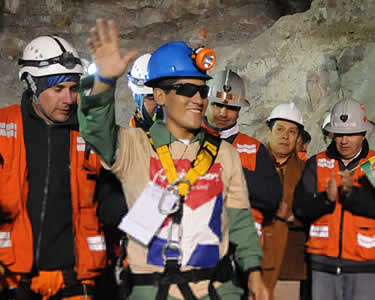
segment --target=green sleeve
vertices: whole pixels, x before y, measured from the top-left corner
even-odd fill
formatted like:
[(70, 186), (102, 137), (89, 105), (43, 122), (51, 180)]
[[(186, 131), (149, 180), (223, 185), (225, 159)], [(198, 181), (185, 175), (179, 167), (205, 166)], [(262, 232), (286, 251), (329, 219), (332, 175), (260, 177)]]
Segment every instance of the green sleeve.
[(80, 133), (84, 139), (107, 165), (112, 165), (116, 149), (118, 127), (116, 126), (114, 98), (115, 86), (113, 86), (104, 92), (93, 96), (87, 95), (85, 93), (88, 89), (92, 88), (94, 81), (94, 76), (89, 76), (81, 81), (80, 94), (80, 102), (78, 108), (78, 116)]
[(229, 240), (236, 245), (235, 256), (237, 262), (243, 270), (246, 270), (258, 267), (260, 267), (261, 261), (263, 257), (262, 249), (261, 249), (252, 214), (250, 210), (234, 208), (227, 208), (227, 212), (229, 221)]

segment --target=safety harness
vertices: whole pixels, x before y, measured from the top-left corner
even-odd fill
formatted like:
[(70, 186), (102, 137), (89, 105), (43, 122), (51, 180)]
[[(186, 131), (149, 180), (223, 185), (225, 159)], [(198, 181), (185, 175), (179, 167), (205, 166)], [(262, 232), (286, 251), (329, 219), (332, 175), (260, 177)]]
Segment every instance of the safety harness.
[[(67, 269), (62, 271), (63, 278), (65, 286), (64, 288), (60, 290), (55, 294), (49, 297), (49, 299), (54, 300), (58, 300), (71, 297), (77, 296), (81, 296), (89, 299), (93, 299), (95, 294), (95, 289), (93, 285), (88, 283), (84, 283), (76, 279), (76, 272), (72, 269)], [(11, 300), (22, 299), (31, 299), (32, 297), (38, 295), (33, 291), (31, 289), (32, 278), (38, 274), (29, 273), (25, 274), (22, 274), (17, 289), (7, 289), (7, 299)]]
[(206, 133), (196, 158), (191, 164), (191, 167), (184, 177), (178, 177), (177, 171), (167, 145), (163, 145), (155, 149), (152, 139), (149, 132), (147, 132), (151, 144), (157, 152), (169, 184), (166, 189), (179, 195), (179, 200), (173, 209), (169, 214), (171, 217), (171, 221), (168, 234), (168, 239), (162, 250), (162, 254), (165, 268), (163, 273), (156, 272), (149, 274), (134, 274), (129, 271), (123, 273), (122, 279), (129, 284), (130, 289), (126, 292), (130, 294), (131, 287), (135, 285), (154, 285), (159, 286), (155, 300), (163, 300), (167, 299), (171, 284), (176, 284), (184, 298), (188, 300), (198, 300), (189, 286), (189, 282), (197, 282), (205, 280), (209, 280), (208, 294), (211, 300), (221, 300), (213, 285), (214, 281), (224, 282), (233, 279), (234, 270), (233, 265), (233, 258), (235, 246), (230, 243), (228, 252), (218, 263), (215, 267), (211, 268), (194, 269), (187, 271), (181, 271), (181, 253), (180, 240), (176, 241), (172, 241), (172, 234), (174, 227), (178, 227), (179, 239), (181, 236), (181, 222), (183, 214), (183, 203), (190, 189), (194, 184), (198, 178), (206, 174), (214, 162), (217, 156), (221, 142), (221, 139)]

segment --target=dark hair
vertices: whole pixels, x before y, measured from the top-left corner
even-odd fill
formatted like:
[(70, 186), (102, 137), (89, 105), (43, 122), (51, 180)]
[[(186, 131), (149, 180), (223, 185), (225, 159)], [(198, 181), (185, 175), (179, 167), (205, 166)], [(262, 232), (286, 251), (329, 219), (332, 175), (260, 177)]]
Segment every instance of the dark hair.
[(287, 121), (295, 124), (296, 126), (297, 124), (298, 131), (298, 135), (301, 135), (302, 134), (304, 130), (304, 126), (301, 126), (303, 125), (297, 123), (290, 120), (279, 118), (274, 118), (276, 119), (271, 119), (271, 120), (267, 122), (267, 124), (270, 130), (272, 131), (274, 125), (276, 121), (280, 120), (285, 121)]
[[(170, 78), (162, 79), (155, 83), (156, 84), (152, 87), (154, 88), (158, 88), (158, 87), (174, 85), (180, 78), (179, 78), (173, 77), (175, 78)], [(170, 90), (165, 90), (163, 91), (167, 94), (169, 94)]]
[(310, 134), (305, 130), (304, 129), (301, 136), (302, 140), (302, 144), (308, 143), (311, 142), (311, 138), (312, 139)]

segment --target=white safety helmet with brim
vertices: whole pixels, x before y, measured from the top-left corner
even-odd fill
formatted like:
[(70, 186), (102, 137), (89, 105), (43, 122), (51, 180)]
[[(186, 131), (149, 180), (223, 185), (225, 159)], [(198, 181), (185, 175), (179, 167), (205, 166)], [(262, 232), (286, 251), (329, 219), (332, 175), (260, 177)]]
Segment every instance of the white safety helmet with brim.
[(210, 89), (209, 90), (208, 99), (211, 104), (216, 103), (228, 106), (239, 107), (249, 106), (249, 102), (245, 98), (245, 85), (243, 79), (237, 74), (228, 68), (224, 69), (226, 70), (214, 74), (212, 77), (207, 83)]
[(325, 130), (326, 126), (330, 123), (330, 119), (331, 115), (329, 112), (324, 119), (322, 124), (321, 127), (322, 130)]
[(75, 48), (63, 38), (52, 35), (50, 36), (41, 36), (31, 41), (24, 49), (22, 58), (18, 62), (21, 67), (19, 74), (19, 78), (22, 79), (24, 74), (28, 73), (35, 77), (39, 77), (60, 74), (70, 74), (74, 73), (79, 74), (83, 74), (83, 69), (81, 60)]
[(304, 127), (302, 114), (298, 108), (296, 107), (295, 103), (291, 102), (291, 103), (280, 104), (273, 109), (270, 115), (267, 119), (266, 123), (269, 125), (272, 120), (276, 120), (277, 119), (289, 121), (293, 122), (300, 126), (302, 128)]
[(331, 111), (330, 118), (330, 122), (325, 128), (326, 131), (334, 133), (343, 134), (350, 134), (357, 133), (366, 132), (372, 129), (372, 126), (368, 120), (365, 109), (364, 105), (350, 97), (347, 97), (340, 101), (335, 104)]
[(145, 80), (147, 73), (147, 69), (148, 63), (151, 57), (151, 54), (147, 53), (146, 53), (135, 60), (131, 70), (128, 74), (128, 85), (132, 92), (132, 93), (139, 94), (151, 94), (153, 93), (153, 89), (151, 87), (145, 86)]

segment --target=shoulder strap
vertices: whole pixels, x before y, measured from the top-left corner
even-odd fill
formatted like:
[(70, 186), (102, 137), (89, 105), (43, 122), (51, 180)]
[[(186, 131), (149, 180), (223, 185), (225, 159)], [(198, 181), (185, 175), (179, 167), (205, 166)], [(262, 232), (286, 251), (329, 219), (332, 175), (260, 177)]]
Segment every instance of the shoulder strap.
[[(205, 175), (208, 171), (214, 162), (216, 158), (221, 144), (221, 140), (220, 138), (207, 133), (205, 133), (205, 136), (197, 155), (196, 159), (192, 162), (192, 166), (184, 177), (179, 179), (172, 157), (169, 151), (168, 145), (163, 145), (155, 149), (158, 154), (160, 160), (168, 181), (169, 185), (178, 185), (179, 195), (186, 196), (191, 186), (193, 186), (197, 179), (201, 176)], [(146, 132), (152, 146), (154, 147), (152, 139), (150, 133)]]

